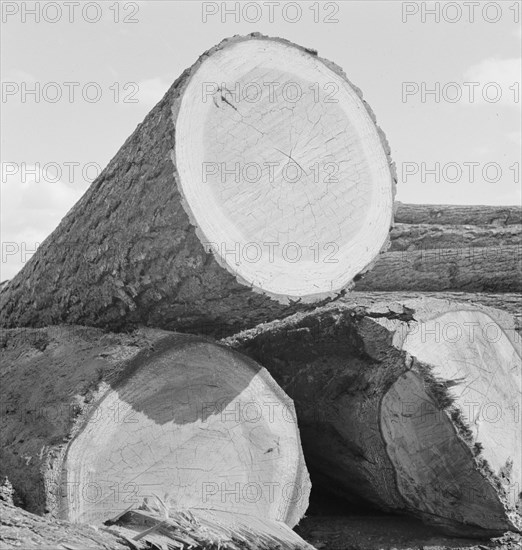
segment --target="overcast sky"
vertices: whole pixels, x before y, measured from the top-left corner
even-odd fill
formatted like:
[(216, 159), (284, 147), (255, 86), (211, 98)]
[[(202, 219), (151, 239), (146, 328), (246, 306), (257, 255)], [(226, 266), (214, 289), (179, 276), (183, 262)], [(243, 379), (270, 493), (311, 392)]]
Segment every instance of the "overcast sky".
[[(361, 88), (389, 140), (399, 176), (397, 199), (406, 203), (521, 204), (520, 162), (521, 134), (520, 82), (521, 78), (521, 38), (520, 3), (438, 3), (438, 14), (431, 13), (436, 3), (379, 1), (301, 2), (258, 3), (237, 14), (222, 12), (222, 2), (173, 1), (123, 2), (81, 2), (76, 6), (53, 2), (3, 2), (1, 48), (2, 107), (1, 142), (2, 280), (12, 277), (24, 263), (25, 254), (48, 235), (114, 154), (173, 82), (204, 51), (229, 35), (257, 32), (285, 38), (314, 49), (343, 68), (352, 82)], [(39, 21), (28, 11), (37, 9)], [(26, 91), (40, 88), (37, 96)], [(225, 3), (233, 10), (235, 2)]]

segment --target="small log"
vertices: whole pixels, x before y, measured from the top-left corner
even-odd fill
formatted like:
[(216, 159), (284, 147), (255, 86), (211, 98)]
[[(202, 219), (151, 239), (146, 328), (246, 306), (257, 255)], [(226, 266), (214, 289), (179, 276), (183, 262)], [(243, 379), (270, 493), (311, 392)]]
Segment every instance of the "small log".
[(395, 217), (395, 222), (405, 224), (426, 224), (449, 225), (469, 225), (482, 226), (486, 225), (505, 226), (516, 224), (522, 224), (522, 210), (520, 206), (513, 205), (509, 206), (471, 205), (440, 205), (406, 204), (398, 202)]
[(395, 217), (395, 224), (390, 234), (391, 245), (388, 251), (379, 257), (373, 270), (355, 283), (354, 291), (396, 291), (513, 293), (522, 291), (522, 210), (519, 206), (501, 207), (436, 205), (416, 205), (399, 203)]
[(511, 316), (505, 312), (480, 306), (427, 298), (416, 300), (377, 302), (361, 299), (356, 303), (331, 305), (260, 326), (223, 341), (262, 362), (296, 404), (304, 452), (314, 482), (347, 498), (369, 501), (387, 511), (408, 512), (449, 532), (472, 536), (488, 536), (521, 529), (522, 437), (520, 418), (522, 401), (520, 339)]
[(425, 291), (509, 293), (522, 292), (522, 245), (481, 248), (442, 248), (422, 250), (387, 252), (381, 255), (374, 268), (355, 284), (354, 291)]
[(472, 248), (480, 248), (494, 250), (495, 248), (499, 250), (507, 246), (522, 246), (522, 225), (492, 226), (445, 225), (427, 224), (405, 224), (397, 223), (390, 234), (391, 242), (388, 252), (424, 250), (441, 250), (445, 251), (452, 250), (459, 251)]
[(306, 49), (286, 41), (256, 34), (227, 39), (208, 51), (178, 79), (130, 137), (93, 184), (0, 295), (0, 327), (43, 326), (64, 323), (120, 329), (138, 325), (223, 335), (292, 313), (338, 295), (369, 267), (389, 240), (396, 177), (386, 141), (371, 110), (340, 68)]
[(112, 334), (88, 327), (58, 326), (42, 329), (15, 329), (3, 331), (1, 351), (3, 396), (0, 429), (3, 446), (0, 457), (0, 474), (6, 475), (29, 511), (84, 523), (100, 523), (138, 505), (145, 497), (167, 499), (179, 509), (210, 508), (296, 525), (307, 508), (310, 485), (302, 454), (293, 404), (264, 369), (247, 357), (199, 337), (143, 329), (132, 334)]

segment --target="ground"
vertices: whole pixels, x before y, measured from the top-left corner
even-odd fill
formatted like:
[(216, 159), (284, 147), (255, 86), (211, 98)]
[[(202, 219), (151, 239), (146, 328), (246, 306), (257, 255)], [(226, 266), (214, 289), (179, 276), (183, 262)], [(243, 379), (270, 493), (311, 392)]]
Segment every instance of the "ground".
[[(415, 520), (392, 516), (365, 516), (336, 517), (312, 516), (304, 519), (297, 529), (300, 535), (320, 550), (371, 550), (384, 549), (407, 550), (488, 550), (492, 549), (505, 550), (522, 550), (522, 537), (511, 533), (493, 541), (476, 541), (444, 537), (431, 528), (424, 526)], [(144, 539), (134, 543), (116, 534), (86, 525), (73, 525), (67, 522), (43, 518), (27, 512), (6, 501), (0, 500), (1, 529), (0, 534), (0, 549), (41, 550), (109, 550), (150, 549)]]

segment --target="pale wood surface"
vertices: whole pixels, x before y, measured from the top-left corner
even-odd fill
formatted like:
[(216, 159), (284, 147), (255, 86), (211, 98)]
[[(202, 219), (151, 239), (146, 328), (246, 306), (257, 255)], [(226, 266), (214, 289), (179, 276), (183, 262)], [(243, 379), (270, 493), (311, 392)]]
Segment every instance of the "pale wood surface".
[[(520, 339), (513, 317), (502, 311), (476, 305), (429, 298), (377, 301), (363, 297), (344, 304), (335, 304), (258, 327), (227, 339), (227, 343), (261, 361), (295, 401), (304, 449), (314, 482), (349, 499), (369, 500), (386, 510), (407, 511), (450, 531), (462, 534), (492, 534), (522, 525), (515, 511), (520, 483), (520, 462), (520, 419), (515, 419), (522, 403), (520, 383)], [(491, 421), (500, 405), (502, 415), (494, 425)], [(467, 399), (478, 402), (468, 411)], [(421, 335), (422, 342), (415, 341), (415, 334)]]
[[(228, 39), (203, 54), (191, 68), (184, 72), (128, 139), (93, 184), (22, 269), (0, 292), (0, 326), (48, 326), (65, 322), (114, 329), (128, 328), (142, 324), (175, 330), (223, 335), (289, 314), (336, 295), (357, 274), (369, 268), (376, 254), (387, 243), (396, 179), (388, 145), (360, 91), (348, 81), (341, 68), (307, 50), (283, 40), (253, 35)], [(201, 80), (226, 84), (227, 88), (260, 80), (264, 91), (261, 66), (267, 66), (266, 80), (277, 77), (282, 83), (296, 81), (307, 94), (296, 104), (276, 93), (274, 102), (236, 101), (225, 90), (203, 103)], [(232, 164), (253, 161), (282, 163), (273, 183), (264, 179), (256, 184), (242, 179), (239, 184), (210, 180), (203, 186), (202, 162), (221, 162), (222, 158)], [(281, 179), (281, 168), (304, 163), (307, 174), (294, 183)], [(324, 101), (330, 81), (338, 92), (333, 103)], [(325, 181), (331, 161), (338, 172), (337, 182)], [(321, 167), (319, 182), (310, 175), (309, 163)], [(322, 93), (318, 101), (312, 98), (315, 82)], [(243, 57), (242, 48), (248, 48), (252, 56)], [(256, 244), (261, 248), (262, 258), (256, 258)]]
[(99, 523), (153, 495), (169, 501), (174, 509), (196, 507), (246, 513), (295, 525), (307, 509), (310, 484), (302, 453), (293, 404), (265, 370), (249, 358), (201, 338), (155, 330), (141, 330), (132, 334), (113, 334), (86, 327), (61, 326), (42, 329), (13, 329), (2, 332), (2, 387), (5, 395), (1, 417), (2, 447), (0, 473), (7, 476), (29, 510), (81, 522)]

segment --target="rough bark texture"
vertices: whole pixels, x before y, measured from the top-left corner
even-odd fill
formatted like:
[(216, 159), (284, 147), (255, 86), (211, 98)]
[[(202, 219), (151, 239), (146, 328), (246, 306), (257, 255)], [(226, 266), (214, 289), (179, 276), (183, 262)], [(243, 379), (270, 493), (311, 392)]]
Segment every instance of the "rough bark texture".
[(430, 224), (406, 224), (396, 223), (391, 233), (391, 244), (389, 252), (418, 250), (449, 249), (485, 248), (490, 250), (501, 249), (507, 246), (520, 246), (522, 242), (522, 226), (517, 224), (499, 227), (495, 226), (444, 225)]
[(520, 206), (479, 206), (457, 205), (436, 205), (406, 204), (398, 202), (395, 218), (395, 223), (410, 224), (464, 225), (472, 225), (476, 226), (487, 225), (504, 226), (516, 224), (522, 224), (522, 210)]
[(404, 291), (513, 293), (522, 291), (522, 208), (515, 206), (498, 207), (478, 206), (423, 205), (404, 204), (398, 203), (394, 227), (391, 232), (391, 248), (379, 257), (372, 271), (366, 274), (355, 284), (354, 291)]
[[(236, 37), (226, 40), (203, 54), (195, 64), (181, 75), (133, 133), (88, 190), (15, 278), (9, 282), (0, 294), (0, 327), (28, 326), (40, 327), (63, 323), (86, 325), (114, 329), (142, 325), (222, 336), (313, 306), (293, 301), (284, 305), (246, 286), (220, 265), (202, 244), (183, 205), (172, 155), (175, 142), (175, 127), (172, 113), (177, 110), (187, 81), (207, 56), (237, 40), (248, 40), (250, 37)], [(327, 60), (322, 60), (332, 71), (346, 78), (341, 69)], [(389, 159), (389, 147), (382, 132), (378, 129), (384, 150)], [(389, 161), (393, 179), (393, 193), (395, 184), (394, 165)], [(295, 46), (315, 57), (317, 52)], [(370, 116), (375, 119), (370, 107), (364, 102)]]
[(519, 245), (487, 248), (460, 248), (431, 249), (416, 251), (387, 252), (381, 255), (372, 271), (363, 276), (354, 286), (355, 291), (448, 291), (500, 293), (504, 292), (513, 293), (522, 292), (522, 247)]
[[(263, 368), (250, 359), (202, 338), (145, 328), (132, 334), (113, 334), (89, 327), (59, 326), (42, 329), (11, 329), (2, 332), (1, 347), (3, 401), (0, 419), (1, 439), (0, 474), (9, 478), (22, 505), (29, 511), (82, 522), (99, 523), (155, 494), (177, 508), (204, 507), (233, 511), (296, 525), (307, 509), (310, 486), (301, 451), (293, 404)], [(246, 410), (255, 400), (271, 402), (271, 416)]]
[[(510, 479), (508, 459), (505, 467), (491, 469), (485, 458), (498, 444), (487, 444), (483, 451), (477, 433), (478, 419), (466, 419), (460, 401), (451, 394), (453, 386), (466, 389), (476, 383), (471, 379), (448, 376), (438, 379), (440, 364), (444, 364), (444, 347), (453, 336), (425, 343), (434, 363), (419, 360), (402, 349), (410, 335), (439, 320), (443, 329), (455, 324), (463, 330), (470, 314), (482, 326), (485, 321), (498, 327), (513, 366), (503, 364), (504, 374), (496, 371), (501, 366), (492, 358), (486, 385), (491, 386), (483, 397), (514, 388), (514, 403), (502, 403), (502, 407), (520, 408), (520, 341), (512, 317), (498, 310), (433, 299), (377, 302), (367, 298), (348, 304), (331, 305), (260, 326), (227, 339), (226, 343), (261, 361), (295, 402), (306, 460), (314, 483), (354, 501), (370, 501), (385, 510), (406, 511), (455, 534), (477, 536), (498, 534), (510, 529), (520, 529), (518, 480)], [(450, 350), (462, 359), (473, 346), (461, 338)], [(437, 413), (431, 421), (418, 412), (425, 402)], [(499, 432), (501, 441), (509, 441), (516, 461), (518, 443)], [(409, 440), (412, 447), (403, 456), (396, 449)], [(399, 410), (404, 403), (417, 403), (417, 410)], [(490, 351), (487, 343), (480, 350), (486, 361)], [(446, 313), (454, 320), (446, 324)], [(415, 478), (420, 471), (422, 479)]]

